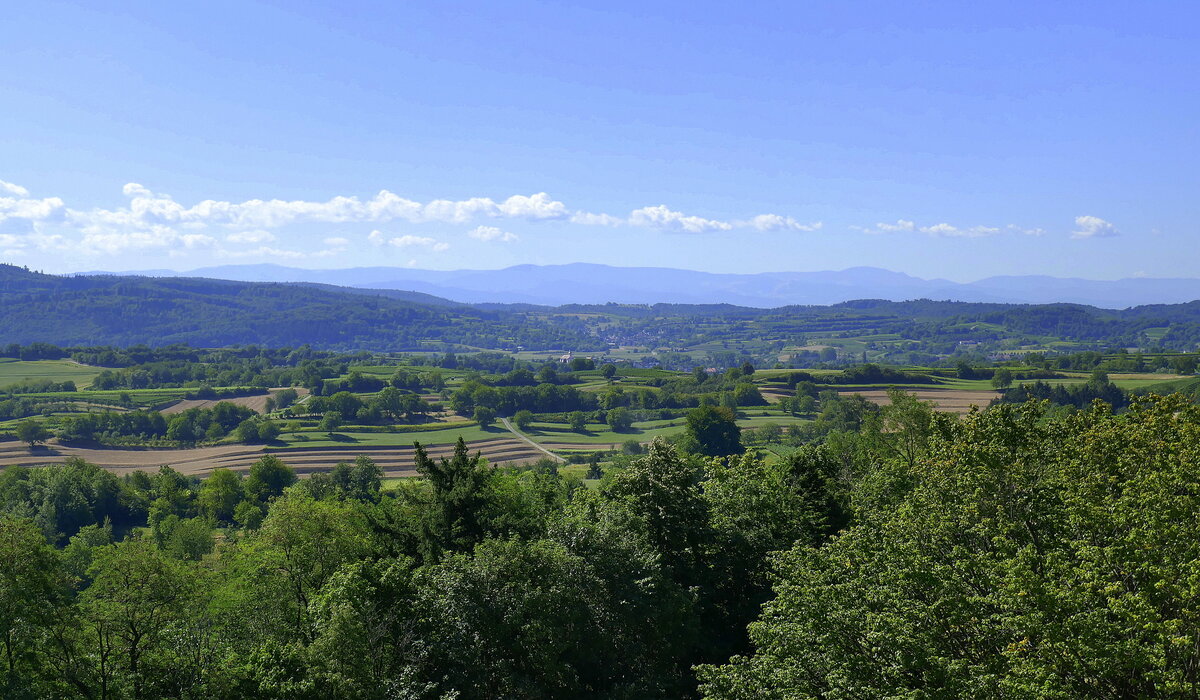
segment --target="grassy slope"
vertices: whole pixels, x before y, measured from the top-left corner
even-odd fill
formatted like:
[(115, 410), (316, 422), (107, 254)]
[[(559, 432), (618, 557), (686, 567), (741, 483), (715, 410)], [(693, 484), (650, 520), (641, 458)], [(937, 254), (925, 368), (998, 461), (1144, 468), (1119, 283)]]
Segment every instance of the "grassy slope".
[(0, 389), (10, 385), (22, 383), (27, 380), (46, 380), (57, 382), (74, 381), (79, 389), (86, 388), (102, 369), (79, 364), (66, 360), (46, 360), (22, 361), (6, 358), (0, 358)]

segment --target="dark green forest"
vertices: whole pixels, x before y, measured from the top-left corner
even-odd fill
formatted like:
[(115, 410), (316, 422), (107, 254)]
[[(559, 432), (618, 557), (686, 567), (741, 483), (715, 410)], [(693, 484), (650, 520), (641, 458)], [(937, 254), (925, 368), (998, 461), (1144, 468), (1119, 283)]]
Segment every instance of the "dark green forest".
[(222, 469), (200, 482), (166, 468), (119, 477), (79, 460), (49, 468), (8, 468), (0, 476), (0, 677), (5, 697), (178, 698), (494, 698), (1195, 697), (1200, 690), (1200, 542), (1200, 408), (1178, 397), (1140, 397), (1118, 414), (1099, 401), (1081, 412), (1049, 412), (1044, 403), (1001, 404), (957, 420), (902, 392), (889, 405), (773, 461), (744, 450), (726, 408), (696, 408), (684, 440), (654, 443), (645, 455), (625, 458), (591, 488), (549, 466), (491, 468), (460, 444), (450, 458), (433, 459), (418, 449), (415, 466), (422, 476), (383, 489), (378, 468), (366, 457), (302, 480), (279, 459), (266, 455), (244, 476)]
[(247, 283), (205, 279), (98, 276), (60, 277), (35, 273), (4, 264), (0, 269), (0, 337), (11, 343), (45, 342), (60, 345), (134, 345), (152, 338), (155, 345), (183, 343), (204, 347), (256, 344), (277, 347), (307, 345), (327, 349), (390, 350), (428, 350), (427, 342), (474, 347), (576, 348), (584, 350), (602, 347), (596, 340), (568, 322), (536, 322), (521, 314), (481, 310), (422, 295), (295, 284)]
[[(805, 337), (893, 337), (904, 342), (881, 345), (871, 358), (901, 364), (928, 363), (962, 350), (961, 342), (1000, 351), (1011, 346), (1068, 342), (1076, 350), (1115, 350), (1129, 348), (1192, 352), (1200, 345), (1200, 302), (1111, 310), (1072, 304), (1018, 305), (919, 300), (902, 302), (863, 300), (827, 306), (793, 306), (765, 309), (720, 305), (573, 305), (550, 307), (510, 304), (461, 304), (414, 292), (359, 289), (306, 284), (245, 283), (213, 279), (45, 275), (10, 265), (0, 265), (0, 337), (10, 344), (44, 342), (64, 346), (128, 346), (153, 340), (155, 346), (184, 343), (200, 347), (247, 345), (290, 347), (309, 345), (320, 350), (433, 351), (481, 349), (570, 349), (589, 353), (626, 345), (668, 348), (704, 348), (729, 355), (727, 366), (749, 358), (762, 362)], [(800, 366), (811, 366), (821, 359), (815, 351), (792, 358)], [(690, 369), (689, 358), (673, 364), (667, 355), (658, 361), (677, 369)]]

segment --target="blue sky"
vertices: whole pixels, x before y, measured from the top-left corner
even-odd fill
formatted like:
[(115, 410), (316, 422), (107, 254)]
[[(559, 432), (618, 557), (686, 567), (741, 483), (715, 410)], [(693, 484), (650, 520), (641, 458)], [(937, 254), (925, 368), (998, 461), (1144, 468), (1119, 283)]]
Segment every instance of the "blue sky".
[(1200, 237), (1200, 65), (1192, 34), (1200, 13), (1196, 3), (416, 3), (37, 3), (6, 6), (0, 42), (0, 259), (52, 272), (162, 268), (268, 262), (304, 267), (395, 265), (445, 269), (575, 262), (667, 266), (723, 272), (838, 269), (862, 264), (963, 281), (999, 274), (1045, 274), (1096, 278), (1197, 276), (1196, 244)]

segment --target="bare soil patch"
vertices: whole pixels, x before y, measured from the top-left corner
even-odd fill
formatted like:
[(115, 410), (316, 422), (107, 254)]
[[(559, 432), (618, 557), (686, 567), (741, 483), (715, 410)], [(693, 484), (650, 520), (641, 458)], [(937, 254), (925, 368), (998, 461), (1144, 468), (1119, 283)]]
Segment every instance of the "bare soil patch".
[[(267, 400), (282, 388), (270, 389), (268, 394), (242, 397), (219, 399), (183, 399), (159, 411), (165, 415), (171, 415), (183, 412), (193, 408), (210, 408), (221, 402), (227, 402), (246, 407), (260, 414), (265, 413)], [(302, 398), (309, 393), (307, 389), (300, 387), (296, 387), (298, 398)]]
[(772, 404), (777, 403), (783, 398), (789, 398), (793, 396), (794, 392), (781, 389), (768, 389), (760, 388), (760, 393), (767, 402)]
[[(911, 390), (907, 393), (915, 394), (920, 400), (933, 402), (937, 409), (944, 412), (959, 414), (967, 414), (973, 405), (983, 409), (995, 398), (1000, 397), (1000, 392), (988, 390), (957, 390), (928, 388)], [(846, 396), (857, 394), (861, 395), (866, 399), (881, 406), (891, 404), (886, 390), (847, 390), (839, 391), (839, 395)]]

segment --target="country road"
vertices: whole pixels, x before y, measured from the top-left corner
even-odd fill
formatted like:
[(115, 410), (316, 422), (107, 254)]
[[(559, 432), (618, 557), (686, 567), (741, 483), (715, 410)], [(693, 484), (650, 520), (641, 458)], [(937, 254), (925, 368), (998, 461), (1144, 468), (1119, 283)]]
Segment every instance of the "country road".
[(501, 417), (500, 420), (506, 429), (508, 430), (521, 440), (560, 463), (567, 463), (566, 459), (552, 452), (533, 441), (513, 426), (507, 418)]

